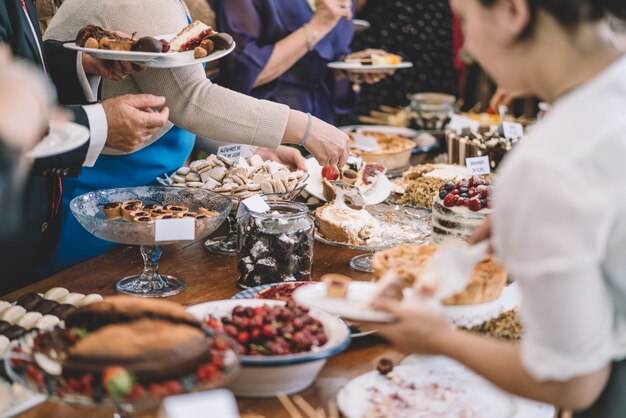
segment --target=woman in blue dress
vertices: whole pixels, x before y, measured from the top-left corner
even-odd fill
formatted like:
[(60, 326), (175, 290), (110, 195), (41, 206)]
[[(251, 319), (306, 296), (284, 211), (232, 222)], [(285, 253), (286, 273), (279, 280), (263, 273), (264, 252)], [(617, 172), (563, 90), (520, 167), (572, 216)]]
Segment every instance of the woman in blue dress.
[[(335, 114), (347, 114), (356, 104), (356, 96), (351, 88), (352, 84), (346, 74), (328, 69), (327, 63), (341, 60), (351, 53), (350, 46), (354, 33), (352, 19), (354, 6), (350, 0), (208, 0), (216, 14), (219, 31), (230, 33), (237, 44), (236, 50), (221, 61), (221, 73), (218, 83), (224, 86), (248, 95), (285, 104), (295, 109), (310, 113), (329, 123), (333, 123)], [(365, 75), (363, 81), (372, 83), (379, 80), (383, 74)]]

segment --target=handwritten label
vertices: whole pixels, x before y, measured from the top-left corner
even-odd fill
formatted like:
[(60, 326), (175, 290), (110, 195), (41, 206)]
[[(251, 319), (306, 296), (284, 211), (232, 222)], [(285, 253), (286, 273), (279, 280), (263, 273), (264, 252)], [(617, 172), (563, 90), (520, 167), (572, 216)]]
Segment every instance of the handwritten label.
[(502, 127), (505, 138), (512, 139), (516, 139), (524, 137), (524, 130), (523, 125), (519, 123), (509, 122), (503, 122)]
[(366, 152), (377, 151), (381, 148), (378, 142), (374, 137), (361, 134), (357, 133), (353, 133), (351, 137), (355, 140), (353, 145), (355, 149), (356, 148)]
[(164, 219), (155, 221), (155, 241), (160, 242), (162, 241), (195, 240), (195, 218), (181, 218), (179, 219)]
[(217, 151), (217, 155), (230, 159), (232, 161), (237, 160), (241, 156), (242, 152), (243, 145), (239, 144), (232, 144), (224, 145), (219, 147)]
[(234, 395), (230, 391), (223, 389), (204, 392), (166, 397), (158, 414), (158, 418), (182, 418), (208, 416), (207, 412), (210, 411), (221, 418), (239, 418), (240, 416)]
[(267, 213), (270, 209), (269, 205), (266, 202), (260, 195), (255, 195), (251, 197), (243, 200), (238, 207), (237, 218), (239, 218), (244, 215), (247, 211), (257, 213)]
[(466, 166), (468, 170), (468, 174), (471, 176), (478, 175), (485, 175), (490, 173), (490, 162), (488, 156), (483, 156), (481, 157), (466, 158)]
[(447, 127), (450, 130), (460, 133), (464, 130), (467, 129), (474, 133), (477, 133), (480, 127), (480, 122), (463, 115), (453, 114)]

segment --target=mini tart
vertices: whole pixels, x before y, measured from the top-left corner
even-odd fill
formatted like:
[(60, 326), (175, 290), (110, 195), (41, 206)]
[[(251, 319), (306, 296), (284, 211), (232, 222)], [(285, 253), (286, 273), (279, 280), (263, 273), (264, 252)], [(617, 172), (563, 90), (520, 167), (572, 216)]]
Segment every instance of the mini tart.
[(131, 204), (137, 206), (142, 207), (142, 201), (140, 200), (130, 200), (122, 202), (123, 205), (126, 205)]
[(168, 214), (153, 216), (153, 219), (156, 220), (163, 220), (172, 219), (176, 219), (179, 217), (173, 214), (169, 213)]
[(199, 215), (195, 215), (195, 219), (200, 219), (200, 220), (204, 219), (208, 219), (209, 217), (209, 216), (202, 214), (197, 214)]
[(184, 218), (196, 218), (197, 214), (189, 212), (185, 212), (187, 213), (184, 213), (179, 217)]
[(159, 210), (163, 209), (163, 206), (158, 204), (146, 204), (148, 205), (144, 205), (142, 209), (147, 212), (151, 212), (155, 210)]
[(344, 298), (347, 296), (349, 284), (351, 283), (352, 279), (347, 276), (339, 274), (327, 274), (322, 277), (320, 281), (326, 285), (327, 289), (327, 296), (330, 298)]
[(126, 204), (121, 207), (121, 213), (124, 220), (128, 221), (132, 221), (132, 212), (136, 212), (141, 210), (141, 207), (135, 204), (129, 203), (131, 204)]
[(138, 216), (133, 218), (133, 222), (138, 223), (142, 223), (149, 224), (154, 223), (154, 219), (152, 217), (148, 216)]
[(151, 216), (151, 214), (150, 213), (143, 210), (137, 210), (129, 213), (130, 219), (135, 222), (136, 218), (142, 218), (146, 217), (150, 218)]
[(169, 211), (173, 214), (179, 217), (183, 214), (189, 212), (189, 210), (186, 206), (178, 205), (167, 205), (163, 208)]
[(171, 215), (171, 212), (161, 208), (157, 209), (155, 209), (150, 211), (150, 212), (153, 217), (167, 215)]
[(102, 210), (107, 218), (112, 220), (120, 218), (122, 215), (121, 211), (122, 203), (123, 202), (112, 202), (104, 205)]
[(344, 169), (343, 172), (342, 180), (346, 183), (351, 184), (355, 184), (357, 180), (358, 174), (357, 172), (351, 169)]

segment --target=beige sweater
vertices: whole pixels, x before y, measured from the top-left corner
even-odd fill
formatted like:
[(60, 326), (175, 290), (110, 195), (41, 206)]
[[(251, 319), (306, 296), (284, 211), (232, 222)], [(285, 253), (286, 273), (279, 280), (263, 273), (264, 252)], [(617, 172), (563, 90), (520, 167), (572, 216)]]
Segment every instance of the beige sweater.
[[(289, 108), (284, 105), (249, 97), (214, 84), (207, 80), (201, 65), (169, 69), (149, 69), (140, 73), (136, 72), (123, 81), (104, 80), (102, 92), (104, 99), (131, 93), (150, 93), (164, 96), (170, 109), (170, 123), (153, 137), (146, 145), (156, 140), (175, 124), (199, 136), (225, 142), (247, 144), (274, 148), (280, 144), (287, 124)], [(129, 34), (136, 32), (138, 37), (177, 33), (187, 25), (186, 8), (179, 0), (65, 0), (50, 24), (45, 34), (45, 39), (73, 40), (80, 29), (89, 23)], [(123, 154), (118, 151), (105, 148), (104, 153), (112, 155)]]

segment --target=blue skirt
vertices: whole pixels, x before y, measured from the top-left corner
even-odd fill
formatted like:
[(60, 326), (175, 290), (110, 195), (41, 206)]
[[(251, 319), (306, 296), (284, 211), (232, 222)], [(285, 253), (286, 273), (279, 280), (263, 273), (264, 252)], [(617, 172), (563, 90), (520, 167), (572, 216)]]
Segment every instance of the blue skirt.
[(94, 190), (155, 184), (155, 178), (165, 173), (171, 173), (183, 165), (193, 149), (196, 136), (175, 126), (154, 143), (135, 153), (122, 156), (100, 156), (92, 168), (83, 168), (78, 178), (67, 178), (63, 180), (62, 221), (60, 238), (56, 251), (51, 260), (38, 270), (37, 276), (45, 277), (103, 253), (115, 246), (116, 244), (96, 238), (83, 228), (72, 215), (68, 203), (75, 197)]

